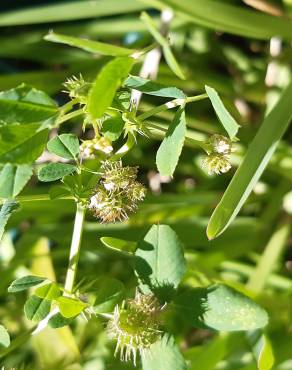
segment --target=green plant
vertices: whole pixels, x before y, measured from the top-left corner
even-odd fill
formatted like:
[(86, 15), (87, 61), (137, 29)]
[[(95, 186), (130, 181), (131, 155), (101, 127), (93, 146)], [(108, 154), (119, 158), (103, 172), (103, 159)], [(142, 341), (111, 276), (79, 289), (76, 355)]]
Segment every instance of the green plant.
[[(179, 78), (185, 79), (185, 71), (176, 60), (167, 37), (167, 31), (173, 12), (162, 10), (162, 26), (160, 30), (148, 13), (143, 12), (141, 18), (153, 39), (145, 46), (133, 49), (51, 32), (44, 39), (48, 41), (69, 45), (90, 53), (112, 57), (105, 61), (94, 79), (72, 76), (64, 84), (69, 99), (61, 107), (44, 92), (25, 84), (0, 93), (0, 164), (0, 194), (2, 205), (0, 212), (0, 237), (5, 236), (4, 229), (12, 213), (21, 205), (36, 200), (69, 201), (76, 206), (67, 271), (60, 276), (38, 272), (23, 274), (9, 285), (8, 292), (12, 294), (29, 290), (29, 295), (24, 304), (24, 312), (27, 319), (38, 323), (11, 343), (5, 327), (0, 326), (0, 357), (5, 358), (23, 343), (28, 336), (36, 338), (48, 327), (55, 329), (73, 325), (81, 318), (90, 322), (102, 322), (102, 331), (112, 341), (121, 360), (129, 361), (145, 370), (181, 370), (196, 366), (195, 355), (190, 351), (183, 355), (176, 340), (181, 334), (174, 324), (175, 320), (181, 321), (183, 329), (198, 328), (226, 332), (246, 331), (260, 369), (269, 369), (274, 359), (269, 340), (263, 330), (268, 322), (267, 312), (253, 300), (252, 294), (235, 283), (226, 283), (212, 277), (213, 265), (207, 267), (185, 255), (185, 248), (173, 227), (163, 223), (152, 222), (138, 238), (131, 236), (129, 242), (106, 231), (107, 224), (124, 222), (142, 206), (146, 195), (146, 187), (139, 178), (138, 161), (129, 160), (131, 153), (144, 143), (163, 139), (156, 153), (156, 163), (159, 174), (168, 178), (174, 177), (185, 144), (201, 154), (200, 166), (205, 176), (223, 174), (231, 170), (231, 156), (240, 148), (237, 136), (240, 126), (226, 108), (215, 89), (206, 85), (200, 94), (189, 96), (180, 88), (150, 79), (151, 73), (156, 74), (159, 66), (159, 57), (147, 75), (135, 73), (140, 62), (146, 68), (152, 53), (162, 54), (170, 70)], [(207, 230), (208, 239), (213, 239), (224, 231), (236, 216), (270, 160), (291, 119), (292, 113), (290, 101), (292, 86), (290, 82), (264, 121), (253, 140), (244, 158), (211, 218)], [(131, 285), (126, 289), (122, 281), (105, 274), (101, 278), (79, 271), (79, 261), (83, 246), (82, 239), (87, 217), (95, 224), (105, 224), (99, 236), (104, 246), (115, 251), (121, 260), (127, 259)], [(233, 13), (237, 18), (237, 11), (228, 4), (217, 4), (218, 12), (224, 14), (221, 24), (223, 30), (249, 36), (255, 32), (259, 38), (266, 38), (277, 29), (285, 39), (291, 38), (281, 20), (273, 20), (272, 32), (263, 30), (252, 22), (257, 16), (246, 11), (246, 23), (238, 24), (232, 21)], [(220, 132), (212, 131), (200, 139), (188, 129), (185, 111), (189, 105), (204, 104), (209, 100), (222, 126)], [(192, 6), (188, 0), (179, 3), (172, 1), (155, 1), (154, 5), (159, 8), (165, 4), (172, 6), (192, 22), (194, 17), (199, 24), (216, 27), (218, 22), (199, 17), (205, 4), (199, 2), (189, 14), (185, 14)], [(43, 187), (52, 182), (47, 194), (19, 195), (35, 171)], [(262, 276), (262, 287), (269, 274), (259, 262), (258, 274), (250, 276), (249, 285), (255, 287), (258, 276)], [(153, 96), (158, 104), (139, 112), (144, 96)], [(290, 233), (285, 222), (284, 232), (276, 235), (276, 240), (282, 247)], [(234, 334), (225, 334), (213, 345), (223, 348)], [(172, 121), (161, 123), (158, 117), (176, 108)], [(41, 155), (45, 156), (46, 165), (35, 162)], [(69, 123), (78, 122), (74, 134)], [(260, 24), (272, 18), (259, 16)], [(43, 241), (39, 241), (41, 249), (48, 253)], [(281, 248), (272, 256), (274, 261), (280, 254)], [(46, 205), (42, 205), (42, 212), (46, 214)], [(269, 246), (262, 258), (267, 258)], [(206, 6), (215, 6), (209, 1)], [(280, 196), (286, 188), (284, 184)]]

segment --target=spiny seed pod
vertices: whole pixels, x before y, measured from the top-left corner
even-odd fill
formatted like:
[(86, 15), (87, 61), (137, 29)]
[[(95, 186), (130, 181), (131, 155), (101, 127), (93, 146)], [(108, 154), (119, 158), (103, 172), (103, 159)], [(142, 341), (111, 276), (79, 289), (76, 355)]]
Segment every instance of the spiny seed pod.
[(66, 89), (66, 91), (72, 99), (77, 98), (80, 104), (86, 104), (87, 102), (87, 97), (91, 84), (85, 81), (82, 75), (80, 73), (79, 77), (73, 76), (65, 81), (64, 85)]
[(160, 314), (163, 308), (159, 303), (155, 296), (151, 294), (147, 295), (143, 295), (137, 290), (135, 298), (123, 302), (122, 307), (116, 306), (114, 312), (113, 318), (109, 321), (107, 329), (110, 338), (117, 341), (115, 356), (120, 352), (120, 359), (123, 361), (128, 361), (132, 359), (135, 366), (136, 364), (137, 352), (142, 358), (147, 355), (147, 352), (151, 344), (155, 342), (161, 337), (160, 324)]
[(203, 159), (202, 163), (202, 167), (207, 169), (208, 174), (215, 174), (219, 175), (219, 174), (228, 172), (231, 168), (232, 167), (226, 156), (219, 154), (210, 154)]
[(137, 167), (122, 167), (121, 161), (115, 162), (106, 161), (101, 165), (102, 174), (100, 182), (95, 190), (95, 194), (91, 197), (89, 207), (93, 212), (95, 216), (101, 220), (101, 222), (106, 223), (127, 220), (129, 213), (134, 212), (138, 206), (138, 202), (144, 199), (146, 192), (146, 190), (143, 185), (136, 181), (138, 169)]

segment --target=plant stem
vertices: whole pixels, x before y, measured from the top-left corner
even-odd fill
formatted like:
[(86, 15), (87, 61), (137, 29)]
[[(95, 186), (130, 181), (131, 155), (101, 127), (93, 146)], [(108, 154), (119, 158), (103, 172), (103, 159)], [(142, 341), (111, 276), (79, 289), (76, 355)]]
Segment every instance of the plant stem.
[(166, 103), (161, 105), (154, 108), (149, 111), (145, 112), (137, 117), (140, 121), (142, 121), (156, 114), (178, 106), (180, 106), (184, 104), (202, 100), (208, 98), (207, 94), (203, 94), (195, 96), (189, 97), (188, 97), (184, 99), (180, 98), (172, 100)]
[(71, 110), (74, 105), (78, 103), (78, 99), (76, 98), (75, 98), (71, 100), (62, 106), (60, 108), (61, 113), (64, 114), (65, 114)]
[(81, 242), (83, 228), (85, 212), (85, 207), (81, 203), (77, 203), (76, 215), (75, 216), (74, 226), (71, 244), (70, 250), (69, 263), (64, 287), (65, 295), (71, 295), (73, 291), (77, 270), (78, 263), (79, 259)]
[(65, 116), (60, 117), (59, 120), (57, 120), (56, 124), (57, 126), (64, 122), (80, 115), (84, 113), (83, 109), (79, 109), (75, 111), (74, 111), (64, 115)]
[[(185, 142), (191, 146), (199, 147), (205, 150), (206, 152), (207, 148), (207, 147), (204, 141), (197, 140), (192, 138), (188, 136), (185, 136)], [(167, 128), (160, 126), (159, 124), (147, 123), (147, 127), (155, 129), (165, 133), (167, 132)]]

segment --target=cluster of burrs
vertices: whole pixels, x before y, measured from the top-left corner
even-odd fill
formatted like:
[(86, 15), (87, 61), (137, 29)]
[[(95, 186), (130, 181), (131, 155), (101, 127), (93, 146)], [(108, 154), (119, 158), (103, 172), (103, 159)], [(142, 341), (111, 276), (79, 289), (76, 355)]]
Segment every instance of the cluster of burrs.
[(93, 212), (96, 217), (100, 219), (102, 223), (108, 223), (118, 221), (123, 221), (128, 219), (130, 213), (135, 212), (138, 206), (138, 202), (143, 200), (147, 191), (144, 186), (136, 180), (137, 177), (138, 167), (123, 166), (121, 161), (112, 162), (110, 161), (104, 161), (101, 167), (101, 179), (97, 187), (96, 187), (94, 195), (91, 197), (89, 207)]
[(232, 167), (229, 161), (229, 156), (232, 150), (232, 142), (226, 137), (222, 135), (216, 134), (210, 137), (206, 143), (208, 154), (202, 161), (202, 166), (207, 169), (208, 174), (214, 174), (219, 175), (219, 174), (228, 172)]
[(115, 308), (113, 318), (109, 321), (107, 329), (110, 338), (116, 340), (117, 344), (116, 343), (115, 357), (119, 352), (121, 361), (128, 361), (132, 360), (136, 367), (137, 352), (143, 359), (149, 351), (150, 346), (159, 339), (161, 338), (162, 332), (159, 330), (160, 326), (160, 315), (163, 308), (155, 296), (151, 294), (144, 295), (137, 290), (134, 299), (129, 299), (123, 302), (121, 307), (117, 306)]

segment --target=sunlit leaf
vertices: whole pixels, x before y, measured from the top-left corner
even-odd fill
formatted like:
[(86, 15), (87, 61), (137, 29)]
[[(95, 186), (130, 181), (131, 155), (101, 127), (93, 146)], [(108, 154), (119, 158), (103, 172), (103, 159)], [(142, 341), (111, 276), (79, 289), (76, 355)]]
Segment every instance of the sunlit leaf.
[(18, 195), (29, 180), (33, 173), (33, 169), (31, 165), (22, 165), (14, 166), (8, 162), (3, 168), (0, 173), (0, 198), (13, 198)]
[(12, 213), (13, 212), (19, 208), (19, 204), (17, 201), (11, 200), (6, 200), (2, 205), (0, 211), (0, 239), (1, 241), (5, 228), (5, 227)]
[(134, 59), (129, 57), (119, 57), (111, 61), (104, 66), (97, 76), (92, 87), (89, 94), (88, 103), (88, 110), (91, 115), (93, 119), (100, 118), (102, 117), (105, 111), (111, 104), (117, 90), (121, 85), (123, 81), (129, 73), (134, 63)]
[(183, 108), (179, 108), (175, 115), (173, 120), (170, 124), (165, 136), (157, 152), (156, 161), (157, 167), (161, 175), (172, 176), (178, 163), (179, 158), (184, 144), (186, 129), (185, 113)]
[(8, 289), (8, 292), (13, 293), (21, 291), (26, 290), (32, 287), (40, 284), (46, 280), (46, 278), (38, 276), (30, 275), (17, 279), (12, 282)]
[(31, 295), (33, 296), (29, 297), (24, 306), (24, 311), (27, 318), (28, 319), (34, 321), (39, 321), (43, 319), (49, 314), (51, 305), (51, 301), (40, 298), (35, 295)]
[(4, 326), (0, 325), (0, 348), (3, 347), (8, 348), (10, 344), (10, 337), (8, 332), (5, 328)]
[(61, 157), (68, 159), (75, 159), (76, 157), (79, 153), (79, 141), (76, 135), (72, 134), (61, 134), (52, 139), (47, 143), (47, 147), (49, 151), (56, 154)]

